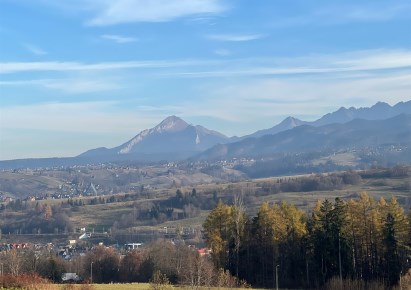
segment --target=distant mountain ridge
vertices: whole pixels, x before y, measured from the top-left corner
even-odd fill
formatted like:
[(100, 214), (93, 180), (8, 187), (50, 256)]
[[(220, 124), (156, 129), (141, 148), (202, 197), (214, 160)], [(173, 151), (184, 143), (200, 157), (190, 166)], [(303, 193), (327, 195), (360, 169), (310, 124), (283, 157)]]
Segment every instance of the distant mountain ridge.
[(292, 129), (295, 127), (303, 125), (310, 125), (316, 127), (322, 126), (335, 123), (340, 124), (346, 123), (355, 119), (374, 120), (383, 120), (405, 113), (411, 113), (411, 100), (406, 102), (400, 102), (393, 106), (391, 106), (384, 102), (379, 102), (371, 107), (357, 108), (352, 107), (348, 108), (342, 107), (336, 111), (323, 116), (319, 119), (311, 122), (303, 121), (293, 117), (288, 117), (277, 125), (268, 129), (260, 130), (252, 134), (241, 137), (238, 139), (243, 139), (251, 137), (254, 138), (260, 137), (266, 135), (273, 135), (286, 130)]
[(284, 131), (306, 124), (310, 123), (308, 122), (302, 121), (296, 118), (289, 116), (280, 123), (271, 128), (267, 129), (260, 130), (252, 134), (241, 137), (241, 139), (250, 138), (256, 138), (261, 137), (265, 135), (273, 135), (278, 133)]
[[(346, 108), (342, 107), (336, 111), (325, 115), (316, 121), (306, 122), (290, 116), (285, 119), (280, 123), (268, 129), (260, 130), (252, 134), (241, 137), (234, 137), (230, 138), (218, 132), (207, 129), (201, 126), (190, 125), (180, 118), (175, 116), (168, 117), (153, 128), (144, 130), (125, 143), (112, 149), (102, 148), (94, 149), (81, 154), (80, 157), (102, 157), (106, 159), (110, 156), (118, 158), (122, 155), (132, 158), (142, 158), (141, 154), (146, 155), (146, 159), (154, 158), (161, 153), (165, 160), (169, 159), (174, 160), (198, 155), (200, 159), (222, 159), (239, 158), (247, 156), (255, 156), (284, 151), (289, 152), (303, 150), (312, 150), (320, 148), (340, 148), (344, 146), (365, 146), (387, 142), (402, 142), (411, 143), (411, 134), (408, 127), (404, 128), (404, 124), (398, 123), (396, 128), (390, 128), (388, 132), (378, 131), (385, 127), (385, 122), (392, 122), (387, 119), (411, 112), (411, 101), (397, 103), (393, 106), (383, 102), (379, 102), (369, 108)], [(399, 139), (389, 134), (399, 130), (405, 130)], [(406, 139), (409, 131), (410, 138)], [(379, 136), (385, 136), (382, 140)]]
[(342, 124), (335, 123), (327, 125), (316, 127), (309, 125), (302, 125), (289, 130), (283, 131), (274, 135), (267, 135), (257, 138), (248, 138), (234, 143), (224, 144), (219, 144), (195, 157), (198, 160), (225, 160), (234, 158), (255, 157), (264, 157), (274, 153), (287, 152), (305, 152), (327, 150), (337, 150), (351, 148), (375, 147), (380, 145), (403, 144), (407, 144), (411, 145), (411, 114), (402, 114), (386, 120), (373, 120), (355, 119), (349, 122)]
[(353, 107), (348, 108), (342, 107), (338, 110), (332, 113), (327, 114), (322, 117), (316, 121), (312, 122), (312, 125), (316, 126), (320, 126), (333, 123), (345, 123), (355, 119), (374, 120), (382, 120), (386, 119), (405, 113), (411, 113), (411, 100), (406, 102), (400, 102), (393, 106), (390, 105), (384, 102), (379, 102), (369, 108), (359, 108), (357, 109)]
[(219, 143), (227, 142), (229, 138), (221, 133), (207, 129), (201, 126), (190, 125), (180, 118), (175, 116), (170, 116), (153, 128), (144, 130), (128, 141), (121, 145), (111, 149), (103, 148), (92, 149), (78, 156), (81, 157), (94, 157), (98, 156), (135, 154), (180, 153), (187, 153), (183, 155), (189, 155), (194, 153), (203, 151)]
[[(177, 116), (169, 116), (153, 128), (144, 130), (126, 142), (113, 148), (102, 147), (89, 150), (75, 157), (61, 158), (40, 158), (0, 161), (0, 168), (7, 168), (67, 166), (79, 164), (92, 164), (110, 162), (140, 162), (144, 163), (161, 161), (165, 160), (172, 161), (184, 160), (194, 156), (204, 159), (228, 158), (269, 154), (273, 152), (283, 152), (318, 150), (327, 146), (337, 148), (343, 146), (366, 146), (383, 142), (404, 142), (411, 145), (411, 133), (409, 129), (409, 118), (406, 114), (411, 114), (411, 100), (391, 106), (387, 103), (379, 102), (369, 108), (346, 108), (342, 107), (337, 111), (327, 114), (315, 121), (307, 122), (290, 116), (278, 124), (268, 129), (260, 130), (252, 134), (241, 137), (228, 137), (216, 131), (210, 130), (199, 125), (193, 125), (189, 124)], [(385, 123), (391, 124), (392, 119), (399, 118), (400, 114), (405, 114), (404, 123), (397, 122), (396, 126), (389, 129), (392, 134), (396, 132), (397, 136), (381, 130), (385, 127)], [(360, 131), (361, 127), (364, 132)], [(366, 123), (368, 127), (364, 127)]]

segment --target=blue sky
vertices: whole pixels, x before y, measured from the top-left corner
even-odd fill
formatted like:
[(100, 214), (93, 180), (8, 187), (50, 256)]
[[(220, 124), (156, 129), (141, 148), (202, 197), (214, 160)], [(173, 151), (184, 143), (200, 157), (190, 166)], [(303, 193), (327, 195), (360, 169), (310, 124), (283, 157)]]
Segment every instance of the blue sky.
[(0, 0), (0, 160), (33, 157), (73, 156), (95, 147), (113, 147), (126, 141), (144, 129), (152, 127), (169, 115), (176, 115), (193, 124), (200, 124), (228, 135), (245, 135), (260, 129), (271, 127), (289, 115), (306, 120), (313, 120), (342, 106), (370, 106), (381, 100), (393, 104), (411, 99), (411, 1), (341, 1), (275, 0), (271, 1), (213, 0)]

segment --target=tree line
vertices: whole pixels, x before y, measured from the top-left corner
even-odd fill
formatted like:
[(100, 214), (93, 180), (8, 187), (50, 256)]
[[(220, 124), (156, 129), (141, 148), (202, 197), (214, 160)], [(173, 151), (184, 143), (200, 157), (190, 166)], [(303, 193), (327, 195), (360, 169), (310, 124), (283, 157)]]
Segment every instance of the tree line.
[[(84, 282), (103, 283), (109, 283), (151, 282), (157, 276), (164, 277), (166, 281), (175, 284), (186, 285), (193, 289), (199, 289), (199, 287), (237, 287), (246, 285), (234, 277), (227, 271), (223, 269), (217, 269), (212, 262), (211, 258), (207, 256), (200, 256), (197, 250), (184, 244), (182, 240), (173, 241), (159, 240), (140, 249), (122, 253), (113, 247), (97, 246), (93, 248), (83, 256), (76, 256), (68, 262), (51, 251), (45, 250), (41, 253), (30, 250), (13, 250), (5, 252), (0, 252), (0, 259), (4, 267), (3, 271), (5, 276), (22, 277), (29, 275), (39, 276), (55, 283), (61, 282), (62, 274), (67, 272), (80, 274)], [(0, 289), (2, 286), (3, 278), (0, 274)]]
[(388, 202), (381, 198), (378, 202), (369, 197), (367, 193), (361, 193), (359, 198), (346, 201), (336, 198), (334, 202), (327, 200), (318, 203), (309, 215), (293, 205), (285, 203), (275, 204), (262, 203), (255, 217), (249, 218), (245, 213), (241, 199), (235, 199), (233, 205), (228, 205), (221, 202), (209, 214), (204, 224), (206, 242), (212, 250), (214, 265), (228, 270), (239, 279), (244, 279), (253, 286), (262, 287), (274, 287), (277, 279), (283, 288), (317, 288), (325, 285), (334, 278), (345, 280), (363, 281), (367, 283), (378, 280), (388, 287), (398, 284), (401, 275), (411, 267), (411, 212), (407, 215), (394, 197)]

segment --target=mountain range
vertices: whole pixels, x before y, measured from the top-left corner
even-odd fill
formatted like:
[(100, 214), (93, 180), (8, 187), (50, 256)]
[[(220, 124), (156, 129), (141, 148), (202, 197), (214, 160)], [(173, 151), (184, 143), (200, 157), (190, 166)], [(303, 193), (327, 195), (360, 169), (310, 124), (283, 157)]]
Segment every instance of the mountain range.
[(275, 126), (241, 137), (228, 137), (220, 133), (198, 125), (192, 125), (175, 116), (168, 117), (156, 126), (142, 131), (126, 142), (114, 148), (98, 148), (89, 150), (75, 157), (69, 158), (49, 158), (0, 161), (0, 168), (33, 167), (113, 162), (143, 161), (148, 162), (164, 160), (183, 160), (191, 157), (195, 159), (210, 160), (250, 156), (263, 156), (278, 152), (291, 152), (327, 149), (336, 149), (345, 147), (376, 146), (383, 144), (411, 144), (411, 125), (410, 121), (411, 107), (411, 100), (391, 106), (387, 103), (379, 102), (368, 108), (346, 108), (342, 107), (336, 111), (325, 115), (319, 119), (311, 122), (303, 121), (293, 117), (288, 117)]
[[(175, 116), (168, 117), (159, 124), (153, 128), (144, 130), (128, 141), (121, 145), (111, 149), (105, 148), (99, 148), (90, 150), (78, 156), (81, 157), (96, 157), (101, 156), (105, 159), (114, 158), (120, 155), (150, 155), (154, 158), (155, 155), (160, 156), (165, 159), (185, 158), (204, 151), (219, 144), (227, 144), (241, 142), (249, 138), (260, 138), (266, 136), (275, 135), (285, 131), (299, 127), (304, 125), (304, 129), (292, 131), (288, 133), (297, 137), (310, 131), (319, 131), (330, 130), (331, 127), (326, 127), (321, 130), (315, 130), (314, 128), (321, 127), (332, 124), (344, 124), (356, 119), (369, 120), (384, 120), (405, 113), (411, 113), (411, 101), (406, 102), (401, 102), (393, 106), (386, 103), (380, 102), (369, 108), (357, 108), (352, 107), (348, 109), (343, 107), (336, 111), (325, 115), (316, 121), (310, 122), (303, 121), (293, 117), (288, 117), (278, 124), (268, 129), (260, 130), (252, 134), (241, 137), (234, 138), (230, 138), (218, 132), (207, 129), (201, 126), (190, 125), (180, 118)], [(344, 128), (336, 127), (334, 131), (342, 130)], [(222, 148), (225, 147), (221, 145), (217, 148)], [(261, 142), (269, 137), (265, 137)]]
[(283, 152), (293, 153), (298, 152), (313, 152), (333, 150), (336, 151), (344, 149), (357, 149), (367, 147), (374, 147), (378, 146), (407, 144), (411, 145), (411, 114), (402, 114), (385, 120), (373, 120), (355, 119), (346, 123), (341, 124), (335, 123), (317, 127), (306, 125), (301, 125), (292, 129), (271, 135), (267, 135), (257, 138), (250, 138), (234, 143), (217, 145), (197, 156), (196, 159), (207, 160), (220, 160), (236, 158), (253, 157), (264, 157)]
[(411, 113), (411, 100), (406, 102), (400, 102), (393, 106), (383, 102), (379, 102), (369, 108), (356, 108), (352, 107), (348, 108), (342, 107), (338, 110), (334, 112), (326, 114), (319, 119), (311, 122), (303, 121), (293, 117), (288, 117), (280, 123), (271, 128), (258, 131), (252, 134), (240, 138), (243, 139), (250, 137), (260, 137), (266, 135), (271, 135), (303, 125), (308, 125), (316, 127), (335, 123), (340, 124), (346, 123), (355, 119), (374, 120), (384, 120), (398, 115), (404, 113)]

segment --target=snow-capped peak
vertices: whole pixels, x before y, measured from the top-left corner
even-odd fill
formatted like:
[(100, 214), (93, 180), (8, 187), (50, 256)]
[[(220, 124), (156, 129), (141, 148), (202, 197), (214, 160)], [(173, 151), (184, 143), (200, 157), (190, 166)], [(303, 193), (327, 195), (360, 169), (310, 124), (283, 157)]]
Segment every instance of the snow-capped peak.
[(158, 125), (152, 129), (153, 131), (161, 133), (162, 132), (173, 132), (182, 130), (188, 127), (189, 126), (185, 121), (178, 117), (174, 116), (170, 116), (165, 119)]

